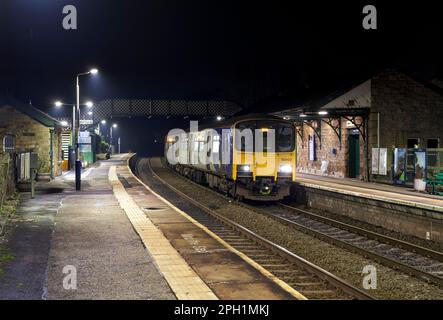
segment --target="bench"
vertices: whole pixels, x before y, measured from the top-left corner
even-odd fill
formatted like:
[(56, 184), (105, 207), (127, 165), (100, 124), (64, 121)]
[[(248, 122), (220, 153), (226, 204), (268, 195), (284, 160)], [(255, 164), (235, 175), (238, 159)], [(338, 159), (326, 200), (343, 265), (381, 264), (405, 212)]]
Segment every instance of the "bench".
[(443, 192), (437, 192), (435, 191), (435, 187), (442, 186), (443, 184), (443, 172), (438, 172), (434, 179), (427, 179), (426, 182), (428, 185), (432, 186), (432, 190), (430, 193), (430, 194), (437, 195), (443, 195)]

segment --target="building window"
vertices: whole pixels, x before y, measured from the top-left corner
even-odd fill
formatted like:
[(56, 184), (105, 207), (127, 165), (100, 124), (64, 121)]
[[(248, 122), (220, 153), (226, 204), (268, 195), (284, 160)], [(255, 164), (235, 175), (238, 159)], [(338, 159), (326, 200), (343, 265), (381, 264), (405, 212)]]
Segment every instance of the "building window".
[(420, 144), (420, 139), (418, 138), (408, 138), (407, 141), (407, 148), (411, 148), (409, 149), (415, 148), (419, 148)]
[(6, 152), (10, 153), (15, 152), (16, 143), (15, 140), (15, 136), (13, 135), (5, 135), (3, 139), (3, 151)]
[(427, 139), (427, 148), (431, 149), (435, 149), (439, 148), (439, 139), (437, 138), (431, 138)]

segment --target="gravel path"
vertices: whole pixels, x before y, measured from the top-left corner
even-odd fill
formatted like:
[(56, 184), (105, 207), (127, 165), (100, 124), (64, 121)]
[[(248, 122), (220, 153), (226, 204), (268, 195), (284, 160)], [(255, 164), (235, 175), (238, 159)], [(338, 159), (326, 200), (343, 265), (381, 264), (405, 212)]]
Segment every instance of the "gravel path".
[[(313, 237), (297, 231), (270, 218), (259, 215), (248, 209), (240, 206), (233, 201), (212, 192), (203, 187), (192, 184), (186, 178), (178, 176), (166, 168), (155, 169), (157, 174), (183, 192), (193, 197), (217, 212), (241, 224), (264, 237), (280, 245), (338, 276), (347, 280), (357, 286), (362, 286), (363, 277), (362, 270), (367, 265), (374, 265), (377, 270), (377, 290), (371, 290), (371, 294), (381, 299), (443, 299), (443, 290), (438, 287), (383, 266), (361, 256), (336, 247)], [(139, 164), (138, 170), (143, 173), (144, 180), (149, 184), (152, 179), (147, 172), (147, 159), (142, 159)]]

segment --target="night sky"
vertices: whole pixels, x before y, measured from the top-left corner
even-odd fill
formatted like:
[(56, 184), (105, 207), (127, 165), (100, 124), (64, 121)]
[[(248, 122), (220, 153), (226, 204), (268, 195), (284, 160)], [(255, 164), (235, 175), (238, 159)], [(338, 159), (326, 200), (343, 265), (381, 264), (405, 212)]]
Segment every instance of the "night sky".
[[(388, 66), (398, 67), (427, 80), (443, 76), (442, 14), (435, 2), (419, 1), (413, 5), (403, 1), (372, 1), (346, 3), (342, 1), (279, 2), (216, 1), (120, 0), (0, 0), (0, 94), (7, 94), (53, 113), (52, 103), (56, 98), (69, 102), (74, 101), (75, 75), (94, 67), (101, 69), (97, 77), (87, 77), (82, 80), (82, 100), (89, 99), (96, 101), (108, 98), (197, 99), (233, 100), (250, 111), (266, 111), (266, 102), (281, 98), (301, 100), (322, 95), (372, 69)], [(362, 9), (365, 4), (376, 5), (378, 12), (378, 31), (367, 31), (362, 28)], [(74, 4), (78, 10), (78, 30), (65, 31), (62, 27), (62, 7), (68, 4)]]

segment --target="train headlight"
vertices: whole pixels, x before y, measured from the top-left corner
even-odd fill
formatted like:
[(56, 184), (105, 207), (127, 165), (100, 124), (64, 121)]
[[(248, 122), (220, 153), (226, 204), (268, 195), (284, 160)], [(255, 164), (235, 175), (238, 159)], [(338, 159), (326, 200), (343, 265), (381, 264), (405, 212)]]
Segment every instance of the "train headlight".
[(292, 166), (290, 165), (281, 165), (279, 169), (279, 172), (284, 173), (292, 173)]
[(250, 172), (251, 170), (250, 166), (248, 165), (240, 165), (242, 166), (238, 166), (238, 171), (245, 172)]

